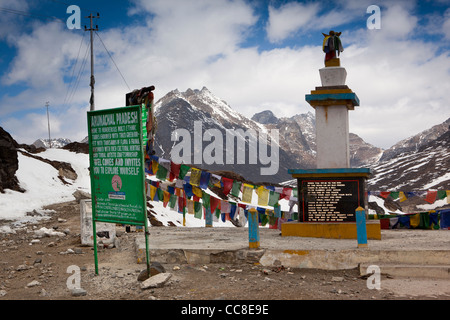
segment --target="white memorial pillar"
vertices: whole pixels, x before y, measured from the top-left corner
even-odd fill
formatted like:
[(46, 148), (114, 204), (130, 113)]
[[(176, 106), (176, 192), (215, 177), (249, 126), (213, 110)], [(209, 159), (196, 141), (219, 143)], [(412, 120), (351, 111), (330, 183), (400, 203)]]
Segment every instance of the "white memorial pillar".
[(317, 168), (350, 168), (349, 140), (349, 128), (348, 111), (359, 105), (359, 99), (345, 83), (347, 74), (345, 68), (338, 66), (328, 66), (319, 70), (321, 79), (322, 86), (311, 91), (311, 94), (306, 95), (306, 99), (315, 110), (316, 124)]

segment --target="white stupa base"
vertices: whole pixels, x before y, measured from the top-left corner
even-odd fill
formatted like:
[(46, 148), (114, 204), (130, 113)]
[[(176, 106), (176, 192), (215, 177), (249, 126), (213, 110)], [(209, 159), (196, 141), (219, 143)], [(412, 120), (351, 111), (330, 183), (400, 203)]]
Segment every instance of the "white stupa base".
[(341, 67), (327, 67), (319, 69), (319, 70), (322, 86), (334, 86), (345, 85), (347, 73), (345, 68)]

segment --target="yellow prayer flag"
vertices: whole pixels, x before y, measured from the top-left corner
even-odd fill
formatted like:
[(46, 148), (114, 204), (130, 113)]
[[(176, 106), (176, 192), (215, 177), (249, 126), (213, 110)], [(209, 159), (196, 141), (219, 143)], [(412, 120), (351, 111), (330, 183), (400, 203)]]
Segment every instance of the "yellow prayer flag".
[(267, 206), (268, 204), (269, 192), (270, 191), (263, 186), (259, 186), (257, 190), (258, 198), (258, 205), (261, 206)]
[(410, 226), (414, 228), (417, 228), (415, 227), (419, 226), (420, 222), (420, 213), (416, 213), (418, 214), (414, 214), (410, 216)]
[(156, 173), (158, 170), (158, 165), (159, 165), (157, 161), (153, 160), (152, 161), (152, 170), (153, 174), (157, 175), (156, 174)]
[(151, 185), (150, 186), (150, 196), (151, 200), (154, 200), (154, 197), (157, 191), (157, 188), (155, 186)]
[(242, 194), (242, 201), (247, 203), (251, 203), (252, 201), (253, 186), (248, 184), (244, 184)]
[(199, 186), (201, 177), (201, 170), (195, 168), (191, 168), (190, 183), (191, 184), (195, 186)]
[(399, 194), (399, 201), (402, 202), (406, 200), (407, 200), (407, 198), (404, 193), (405, 192), (400, 191)]
[(446, 190), (447, 199), (447, 203), (450, 203), (450, 190)]
[(200, 188), (193, 186), (192, 189), (192, 193), (193, 191), (194, 195), (200, 198), (202, 197), (202, 190)]

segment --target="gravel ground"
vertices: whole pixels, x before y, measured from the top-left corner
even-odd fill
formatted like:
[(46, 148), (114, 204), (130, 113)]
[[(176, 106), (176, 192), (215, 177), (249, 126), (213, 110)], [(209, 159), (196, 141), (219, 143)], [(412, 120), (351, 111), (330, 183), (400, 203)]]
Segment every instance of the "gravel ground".
[[(99, 274), (95, 275), (93, 248), (81, 245), (80, 238), (79, 204), (74, 201), (48, 206), (54, 212), (49, 219), (33, 225), (26, 225), (12, 233), (0, 233), (1, 260), (0, 265), (0, 300), (179, 300), (183, 301), (200, 300), (256, 300), (260, 301), (311, 300), (366, 300), (373, 301), (396, 300), (450, 300), (450, 281), (434, 279), (417, 279), (381, 277), (381, 289), (368, 289), (368, 280), (360, 275), (358, 270), (340, 270), (292, 269), (281, 266), (269, 267), (249, 263), (237, 264), (163, 264), (164, 271), (171, 274), (170, 279), (159, 287), (142, 289), (142, 281), (138, 281), (138, 277), (145, 268), (145, 264), (136, 264), (135, 243), (136, 232), (126, 233), (122, 227), (116, 227), (120, 246), (110, 249), (101, 249), (98, 254)], [(38, 237), (36, 231), (44, 227), (52, 230), (58, 233), (50, 236)], [(67, 287), (72, 287), (78, 273), (82, 290), (74, 292)], [(171, 229), (171, 227), (159, 227), (158, 230)]]

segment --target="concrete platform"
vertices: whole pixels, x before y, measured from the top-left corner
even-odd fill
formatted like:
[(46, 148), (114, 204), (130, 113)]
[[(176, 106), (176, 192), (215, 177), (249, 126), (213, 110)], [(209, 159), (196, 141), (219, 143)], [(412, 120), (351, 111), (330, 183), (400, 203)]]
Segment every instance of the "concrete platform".
[[(428, 266), (427, 270), (440, 268), (439, 274), (445, 275), (445, 271), (450, 269), (450, 230), (381, 230), (381, 240), (368, 240), (368, 248), (358, 248), (356, 239), (335, 239), (281, 236), (280, 230), (260, 228), (260, 249), (249, 249), (248, 228), (221, 228), (151, 227), (149, 239), (150, 261), (157, 261), (161, 263), (190, 264), (225, 263), (258, 263), (265, 266), (272, 266), (281, 265), (294, 268), (313, 268), (329, 270), (352, 269), (362, 266), (374, 264), (380, 266), (383, 274), (383, 265), (413, 266)], [(136, 258), (139, 263), (145, 263), (145, 243), (143, 234), (137, 234), (136, 241)]]

